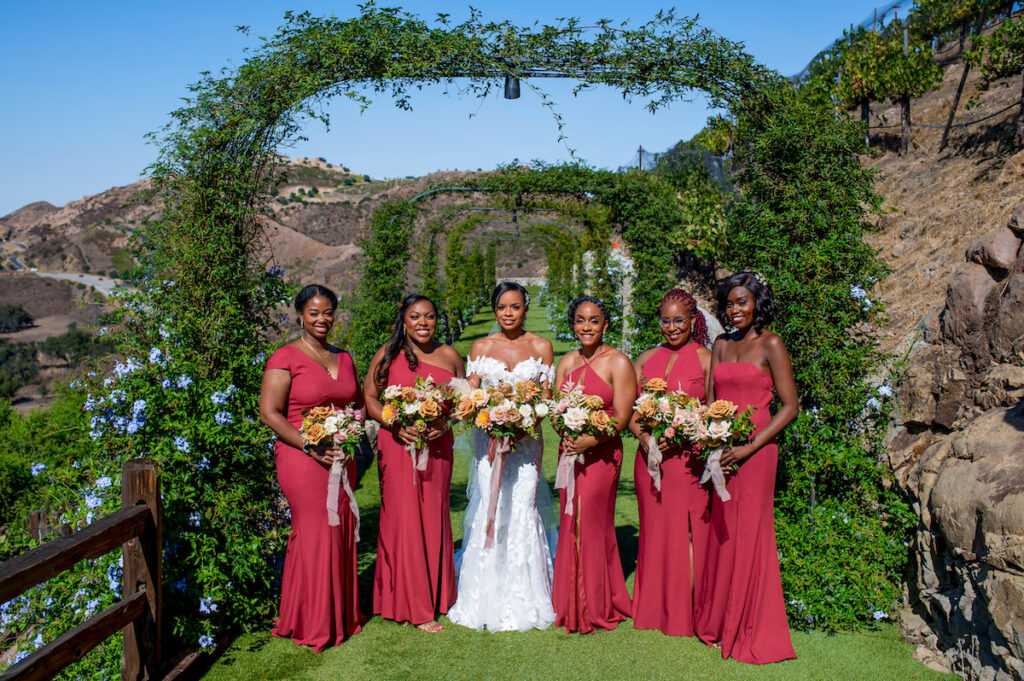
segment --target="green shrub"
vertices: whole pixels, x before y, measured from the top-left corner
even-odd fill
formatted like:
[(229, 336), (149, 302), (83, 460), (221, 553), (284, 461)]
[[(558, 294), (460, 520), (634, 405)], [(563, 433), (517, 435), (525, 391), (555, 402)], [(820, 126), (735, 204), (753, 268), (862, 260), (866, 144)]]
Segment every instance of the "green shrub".
[(9, 333), (16, 332), (33, 325), (34, 320), (30, 314), (20, 305), (5, 304), (0, 306), (0, 333)]

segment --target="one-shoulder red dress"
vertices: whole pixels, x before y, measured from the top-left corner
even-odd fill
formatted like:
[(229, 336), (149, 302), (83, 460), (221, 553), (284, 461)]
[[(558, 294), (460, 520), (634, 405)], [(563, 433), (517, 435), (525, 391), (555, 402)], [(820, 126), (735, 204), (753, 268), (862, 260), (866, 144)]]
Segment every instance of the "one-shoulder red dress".
[[(774, 488), (778, 456), (778, 445), (774, 441), (751, 454), (727, 480), (727, 487), (732, 499), (723, 503), (715, 494), (712, 499), (711, 526), (702, 585), (704, 593), (698, 605), (695, 626), (696, 634), (707, 643), (720, 642), (723, 658), (731, 657), (742, 662), (764, 664), (795, 658), (789, 631), (781, 582), (774, 525)], [(771, 376), (750, 363), (722, 362), (715, 367), (713, 378), (716, 398), (734, 402), (742, 410), (754, 406), (753, 421), (758, 431), (771, 421), (769, 406), (772, 399), (773, 381)]]
[[(634, 628), (659, 630), (669, 635), (692, 636), (694, 605), (701, 595), (700, 586), (710, 519), (710, 498), (708, 488), (698, 482), (703, 469), (704, 461), (695, 456), (695, 447), (674, 447), (664, 453), (661, 469), (661, 491), (655, 488), (648, 469), (645, 452), (639, 447), (635, 461), (634, 472), (639, 512), (639, 546), (633, 591)], [(640, 370), (643, 378), (665, 378), (670, 391), (681, 390), (703, 402), (705, 398), (705, 374), (697, 353), (698, 344), (683, 345), (678, 351), (661, 345)], [(691, 582), (691, 545), (693, 573)]]
[[(279, 615), (271, 634), (292, 639), (297, 644), (311, 646), (316, 653), (339, 644), (359, 631), (365, 619), (359, 609), (355, 531), (355, 519), (341, 490), (337, 506), (341, 525), (329, 526), (327, 513), (328, 469), (303, 452), (278, 440), (275, 445), (275, 461), (279, 484), (285, 494), (291, 514), (291, 529), (286, 550)], [(337, 353), (338, 371), (336, 380), (318, 363), (296, 347), (287, 344), (274, 352), (265, 368), (287, 370), (291, 376), (286, 415), (288, 422), (297, 428), (301, 427), (302, 410), (318, 406), (344, 407), (357, 398), (360, 388), (351, 356), (346, 352)], [(346, 471), (351, 483), (355, 483), (355, 464), (352, 460)]]
[[(575, 487), (572, 515), (566, 515), (567, 492), (561, 489), (559, 539), (555, 556), (552, 600), (556, 616), (556, 626), (564, 626), (567, 632), (589, 633), (597, 629), (609, 630), (630, 616), (632, 608), (623, 573), (614, 526), (616, 493), (623, 455), (621, 438), (617, 436), (585, 452), (583, 463), (574, 464)], [(582, 382), (583, 392), (600, 396), (607, 407), (605, 411), (612, 415), (613, 388), (586, 363), (566, 376), (564, 384)]]
[[(379, 533), (373, 591), (374, 612), (389, 620), (422, 624), (433, 621), (438, 613), (446, 613), (456, 600), (456, 583), (449, 499), (453, 460), (453, 437), (450, 431), (430, 443), (426, 471), (416, 471), (408, 451), (387, 429), (381, 428), (378, 437), (378, 465), (381, 494)], [(398, 356), (389, 367), (388, 385), (413, 386), (417, 378), (432, 376), (438, 385), (448, 383), (454, 376), (446, 370), (420, 361), (415, 371), (410, 370), (405, 356)]]

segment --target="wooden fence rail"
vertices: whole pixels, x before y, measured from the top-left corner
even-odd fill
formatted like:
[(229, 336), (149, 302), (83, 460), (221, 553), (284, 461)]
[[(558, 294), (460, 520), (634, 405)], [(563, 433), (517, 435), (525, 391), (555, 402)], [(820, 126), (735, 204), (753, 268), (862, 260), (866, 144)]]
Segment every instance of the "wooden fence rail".
[(161, 505), (159, 469), (155, 461), (140, 459), (126, 462), (122, 470), (122, 509), (93, 523), (81, 531), (54, 540), (0, 565), (0, 603), (7, 602), (84, 560), (99, 557), (121, 546), (123, 551), (123, 596), (122, 600), (63, 634), (6, 671), (0, 681), (32, 681), (50, 679), (63, 668), (80, 659), (93, 648), (120, 629), (123, 636), (122, 681), (150, 681), (156, 678), (160, 663), (161, 566)]

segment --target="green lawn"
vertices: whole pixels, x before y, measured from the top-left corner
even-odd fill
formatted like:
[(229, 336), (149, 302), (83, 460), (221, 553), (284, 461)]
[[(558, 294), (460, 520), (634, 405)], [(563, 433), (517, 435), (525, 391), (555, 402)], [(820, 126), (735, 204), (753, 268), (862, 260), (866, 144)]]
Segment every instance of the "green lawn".
[[(263, 632), (239, 637), (204, 677), (209, 681), (305, 680), (436, 679), (545, 679), (710, 679), (725, 681), (746, 679), (792, 681), (818, 679), (862, 681), (957, 678), (933, 672), (911, 658), (911, 647), (903, 642), (894, 626), (884, 625), (870, 632), (829, 636), (818, 632), (792, 632), (798, 660), (760, 667), (721, 659), (720, 653), (691, 638), (670, 637), (654, 631), (634, 630), (629, 620), (613, 631), (584, 636), (557, 630), (497, 633), (480, 633), (454, 625), (442, 618), (446, 630), (433, 635), (373, 617), (361, 633), (341, 646), (318, 654)], [(616, 525), (623, 565), (631, 588), (637, 551), (638, 521), (632, 470), (636, 443), (627, 439), (616, 513)], [(363, 612), (372, 612), (370, 596), (379, 502), (379, 488), (375, 465), (364, 477), (357, 492), (363, 523), (359, 563)], [(451, 495), (453, 526), (456, 542), (461, 539), (467, 469), (457, 455)], [(473, 341), (487, 334), (494, 324), (490, 313), (482, 313), (456, 346), (465, 355)], [(552, 485), (555, 471), (555, 437), (546, 423), (544, 473)], [(528, 317), (527, 328), (538, 333), (547, 332), (543, 309), (536, 307)], [(556, 357), (569, 349), (568, 344), (555, 344)]]

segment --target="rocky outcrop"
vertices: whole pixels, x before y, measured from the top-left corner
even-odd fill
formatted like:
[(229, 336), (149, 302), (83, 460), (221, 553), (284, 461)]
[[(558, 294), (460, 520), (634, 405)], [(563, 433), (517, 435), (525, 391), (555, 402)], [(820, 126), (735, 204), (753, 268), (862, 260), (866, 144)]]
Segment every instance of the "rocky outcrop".
[(901, 411), (890, 444), (889, 461), (900, 489), (909, 497), (919, 520), (915, 541), (915, 567), (908, 593), (914, 613), (903, 620), (914, 624), (908, 634), (942, 655), (949, 668), (970, 680), (1024, 680), (1024, 379), (1024, 207), (1005, 226), (974, 241), (950, 279), (943, 309), (927, 316), (902, 376), (899, 392)]

